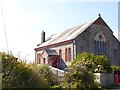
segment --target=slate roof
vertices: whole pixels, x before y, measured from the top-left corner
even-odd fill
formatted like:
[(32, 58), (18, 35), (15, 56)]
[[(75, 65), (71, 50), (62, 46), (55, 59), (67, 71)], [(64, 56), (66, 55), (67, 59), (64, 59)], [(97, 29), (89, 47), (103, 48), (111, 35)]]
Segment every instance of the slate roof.
[(70, 40), (73, 40), (74, 39), (84, 31), (95, 22), (100, 18), (102, 17), (99, 16), (98, 18), (94, 20), (87, 23), (86, 23), (79, 25), (76, 26), (69, 29), (67, 29), (64, 31), (60, 33), (54, 34), (52, 35), (47, 39), (46, 40), (44, 43), (40, 44), (39, 44), (37, 48), (46, 46), (58, 43)]
[(55, 50), (45, 49), (46, 53), (49, 55), (58, 55), (58, 54)]
[(74, 39), (80, 34), (94, 22), (95, 21), (90, 21), (92, 22), (85, 23), (81, 25), (79, 25), (69, 29), (67, 29), (63, 32), (56, 34), (54, 34), (48, 38), (45, 42), (39, 45), (38, 47), (41, 47), (49, 45), (54, 44), (61, 42), (64, 42), (65, 41)]

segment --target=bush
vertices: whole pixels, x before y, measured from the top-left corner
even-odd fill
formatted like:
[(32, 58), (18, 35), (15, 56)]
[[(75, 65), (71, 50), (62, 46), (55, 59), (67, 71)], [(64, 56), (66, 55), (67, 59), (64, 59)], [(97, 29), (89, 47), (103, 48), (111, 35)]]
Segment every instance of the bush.
[(95, 77), (93, 73), (111, 73), (112, 71), (112, 69), (108, 59), (105, 55), (100, 55), (102, 56), (96, 55), (92, 53), (83, 52), (82, 54), (78, 54), (77, 58), (73, 60), (73, 61), (70, 66), (69, 65), (68, 71), (65, 76), (65, 82), (63, 82), (61, 86), (63, 86), (63, 88), (75, 88), (79, 90), (80, 89), (84, 90), (88, 89), (87, 90), (91, 88), (101, 88), (101, 86), (96, 82)]
[(114, 72), (114, 74), (119, 74), (120, 76), (120, 66), (111, 66)]
[(54, 85), (49, 88), (51, 89), (62, 89), (62, 86), (58, 85)]
[(48, 88), (49, 86), (48, 80), (40, 74), (39, 73), (39, 72), (36, 65), (34, 64), (27, 64), (23, 61), (17, 61), (17, 59), (11, 54), (2, 53), (0, 56), (0, 62), (2, 62), (2, 87), (5, 88)]
[(83, 52), (82, 54), (78, 54), (76, 59), (74, 60), (73, 61), (70, 67), (71, 67), (76, 64), (82, 64), (82, 66), (86, 67), (86, 69), (90, 72), (95, 73), (93, 72), (100, 73), (111, 73), (112, 71), (112, 69), (110, 63), (108, 59), (105, 55), (99, 55), (101, 56), (97, 55), (96, 55), (92, 53)]
[(44, 77), (47, 81), (49, 86), (56, 85), (58, 83), (57, 76), (54, 74), (53, 74), (48, 65), (42, 64), (44, 65), (38, 65), (38, 71), (40, 75), (40, 76)]
[(69, 70), (67, 74), (66, 75), (65, 83), (63, 83), (63, 87), (64, 86), (63, 88), (73, 88), (81, 89), (81, 88), (86, 90), (87, 89), (93, 88), (97, 88), (100, 86), (93, 80), (95, 79), (93, 73), (88, 72), (85, 67), (83, 67), (80, 65), (74, 65), (73, 67), (69, 68)]

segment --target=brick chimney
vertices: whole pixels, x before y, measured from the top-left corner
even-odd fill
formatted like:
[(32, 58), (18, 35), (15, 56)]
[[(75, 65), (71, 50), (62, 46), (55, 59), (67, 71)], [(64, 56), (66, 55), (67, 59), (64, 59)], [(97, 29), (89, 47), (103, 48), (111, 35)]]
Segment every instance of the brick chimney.
[(46, 32), (42, 31), (41, 36), (41, 44), (45, 42), (45, 33)]

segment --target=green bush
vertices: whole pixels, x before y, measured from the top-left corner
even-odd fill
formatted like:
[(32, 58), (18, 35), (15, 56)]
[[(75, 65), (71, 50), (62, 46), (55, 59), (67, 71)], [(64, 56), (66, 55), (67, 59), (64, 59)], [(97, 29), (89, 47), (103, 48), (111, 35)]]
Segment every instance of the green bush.
[(53, 74), (48, 65), (42, 64), (44, 65), (38, 65), (38, 71), (40, 75), (40, 76), (44, 77), (47, 81), (49, 85), (49, 86), (56, 85), (58, 82), (57, 76), (54, 74)]
[(97, 83), (93, 80), (95, 79), (93, 73), (88, 72), (85, 67), (83, 67), (80, 65), (73, 65), (73, 67), (69, 68), (68, 73), (66, 75), (65, 82), (63, 84), (63, 88), (72, 88), (81, 89), (81, 88), (85, 90), (87, 89), (94, 88), (98, 88), (99, 87), (98, 83)]
[(88, 90), (92, 88), (98, 88), (102, 89), (100, 85), (95, 81), (95, 77), (93, 73), (111, 73), (112, 71), (112, 69), (108, 59), (105, 55), (96, 55), (92, 53), (83, 52), (82, 54), (78, 54), (77, 58), (73, 60), (73, 61), (69, 67), (68, 66), (68, 71), (65, 76), (65, 82), (63, 82), (61, 86), (64, 88), (70, 89), (71, 88), (76, 88), (77, 90), (81, 89), (84, 90)]
[(115, 74), (120, 74), (120, 66), (111, 66)]
[(112, 71), (112, 69), (110, 63), (108, 59), (105, 55), (99, 55), (101, 56), (97, 55), (96, 55), (92, 53), (83, 52), (82, 54), (78, 54), (76, 59), (74, 60), (73, 61), (70, 67), (71, 67), (76, 64), (80, 64), (85, 67), (86, 67), (86, 68), (89, 72), (104, 73), (111, 73)]
[[(2, 88), (48, 88), (50, 83), (51, 82), (55, 82), (52, 80), (54, 79), (50, 77), (50, 75), (49, 76), (49, 78), (47, 78), (47, 75), (49, 74), (51, 74), (52, 76), (52, 72), (50, 72), (47, 74), (46, 75), (46, 76), (43, 77), (43, 74), (40, 74), (38, 67), (36, 64), (27, 64), (23, 61), (17, 61), (17, 59), (11, 54), (2, 53), (0, 56), (0, 62), (2, 62)], [(44, 72), (45, 67), (43, 70)], [(48, 71), (46, 70), (45, 70), (46, 72)], [(48, 69), (49, 71), (49, 68)]]
[(58, 85), (54, 85), (49, 88), (50, 89), (62, 89), (62, 86)]

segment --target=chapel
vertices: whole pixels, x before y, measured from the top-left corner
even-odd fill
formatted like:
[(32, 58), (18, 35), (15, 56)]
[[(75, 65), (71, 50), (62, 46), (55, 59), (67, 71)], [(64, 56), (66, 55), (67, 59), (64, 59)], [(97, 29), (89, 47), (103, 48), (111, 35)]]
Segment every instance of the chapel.
[(95, 53), (93, 54), (100, 55), (106, 55), (110, 61), (110, 64), (113, 65), (120, 65), (120, 41), (113, 35), (113, 31), (111, 29), (103, 19), (100, 14), (99, 14), (97, 18), (96, 19), (89, 22), (78, 25), (68, 29), (60, 33), (51, 35), (50, 37), (46, 39), (45, 37), (45, 33), (46, 32), (42, 31), (41, 36), (41, 41), (34, 50), (35, 50), (35, 63), (40, 64), (47, 64), (53, 67), (58, 68), (63, 70), (68, 66), (69, 66), (72, 61), (77, 57), (77, 54), (84, 52)]

